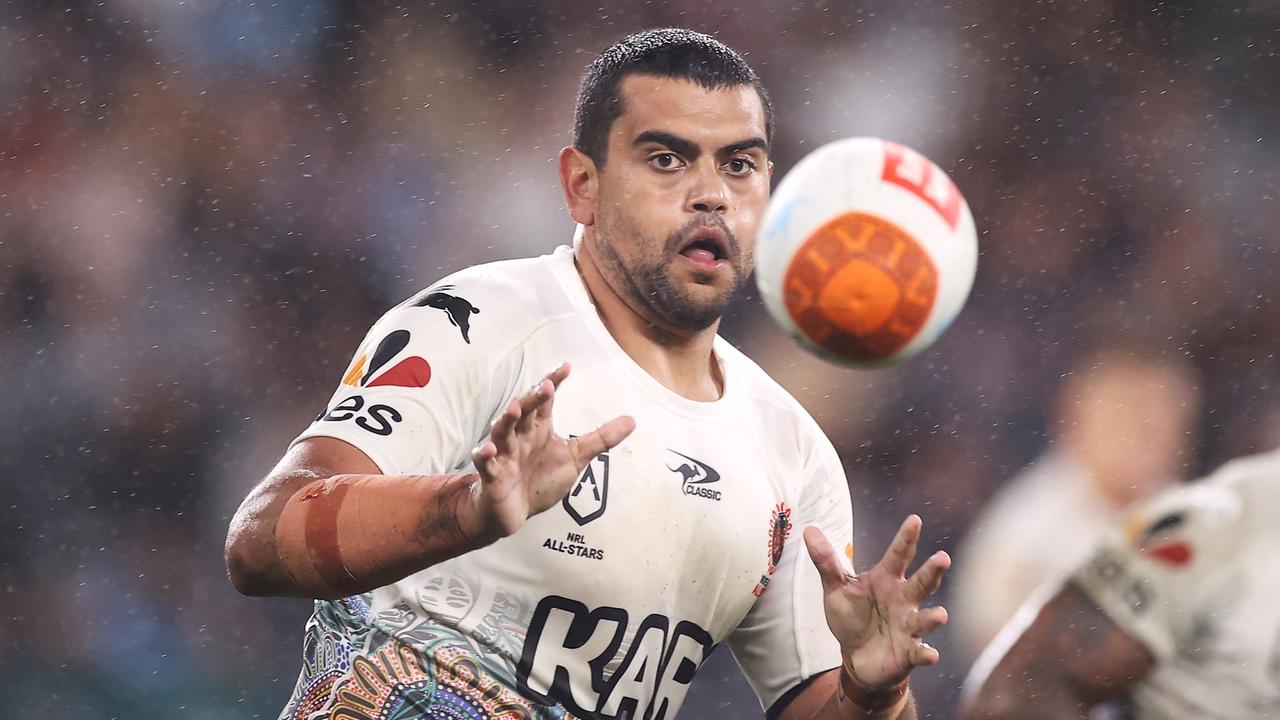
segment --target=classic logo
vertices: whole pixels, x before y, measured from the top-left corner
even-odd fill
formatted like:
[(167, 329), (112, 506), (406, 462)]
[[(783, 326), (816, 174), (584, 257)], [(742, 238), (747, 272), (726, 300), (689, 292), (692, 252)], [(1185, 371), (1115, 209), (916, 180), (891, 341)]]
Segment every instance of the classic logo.
[(418, 296), (410, 300), (408, 304), (414, 307), (430, 307), (444, 311), (448, 317), (451, 324), (458, 327), (465, 342), (469, 345), (470, 316), (481, 311), (464, 298), (445, 292), (455, 290), (452, 285), (444, 285), (437, 288), (428, 289)]
[(585, 525), (603, 515), (605, 511), (608, 497), (609, 465), (609, 454), (605, 451), (593, 458), (584, 469), (569, 493), (562, 501), (563, 508), (578, 525)]
[(705, 463), (673, 450), (667, 449), (673, 457), (668, 459), (667, 468), (681, 476), (683, 494), (700, 497), (715, 501), (720, 501), (722, 494), (720, 490), (708, 487), (710, 484), (718, 482), (721, 478), (718, 472)]
[[(681, 621), (674, 624), (665, 615), (651, 614), (640, 621), (619, 663), (619, 651), (628, 634), (628, 612), (622, 608), (602, 607), (592, 610), (577, 600), (552, 595), (542, 599), (534, 611), (517, 669), (518, 688), (524, 696), (549, 705), (561, 704), (576, 717), (667, 720), (674, 717), (687, 692), (695, 674), (714, 646), (710, 634), (693, 622)], [(617, 667), (606, 676), (607, 667)]]
[(414, 388), (426, 387), (431, 377), (431, 368), (425, 359), (419, 356), (408, 356), (383, 372), (378, 372), (406, 348), (411, 338), (410, 331), (401, 329), (391, 332), (380, 341), (371, 357), (364, 353), (359, 354), (357, 358), (342, 379), (342, 384), (354, 387), (396, 386)]

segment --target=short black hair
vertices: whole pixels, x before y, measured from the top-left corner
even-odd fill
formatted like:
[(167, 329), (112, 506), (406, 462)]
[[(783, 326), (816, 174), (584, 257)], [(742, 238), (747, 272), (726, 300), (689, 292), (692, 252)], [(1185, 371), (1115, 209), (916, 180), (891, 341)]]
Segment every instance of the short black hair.
[(608, 134), (614, 122), (625, 111), (618, 87), (627, 75), (640, 74), (692, 81), (709, 90), (749, 85), (757, 91), (765, 114), (766, 142), (772, 142), (773, 114), (769, 97), (760, 79), (740, 55), (722, 43), (707, 35), (686, 29), (664, 28), (644, 31), (627, 36), (602, 51), (586, 70), (577, 99), (574, 126), (574, 145), (602, 167), (606, 158)]

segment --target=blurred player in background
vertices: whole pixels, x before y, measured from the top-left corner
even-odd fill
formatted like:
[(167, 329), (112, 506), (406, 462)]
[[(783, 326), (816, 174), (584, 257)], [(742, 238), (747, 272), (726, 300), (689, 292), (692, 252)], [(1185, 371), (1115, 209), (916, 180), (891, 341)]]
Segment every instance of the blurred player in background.
[(1137, 509), (1041, 608), (1030, 602), (982, 657), (966, 685), (965, 720), (1085, 718), (1091, 708), (1110, 701), (1122, 701), (1126, 713), (1143, 720), (1187, 720), (1280, 717), (1280, 576), (1275, 563), (1280, 554), (1280, 451), (1229, 462), (1204, 481), (1167, 492)]
[(814, 421), (753, 363), (715, 335), (724, 308), (751, 272), (753, 243), (769, 195), (771, 111), (760, 81), (737, 54), (705, 35), (664, 29), (631, 36), (604, 51), (589, 68), (579, 97), (574, 145), (560, 154), (560, 175), (570, 212), (582, 229), (574, 244), (543, 257), (478, 266), (455, 274), (386, 314), (367, 336), (328, 406), (235, 514), (227, 540), (231, 581), (244, 593), (318, 598), (306, 633), (303, 670), (283, 717), (669, 718), (675, 715), (695, 672), (714, 646), (727, 639), (771, 718), (913, 718), (907, 674), (939, 657), (921, 638), (947, 621), (945, 609), (919, 606), (937, 588), (950, 559), (938, 552), (907, 578), (921, 529), (919, 517), (907, 518), (879, 564), (855, 578), (840, 551), (852, 560), (852, 512), (841, 460)]
[(1116, 347), (1087, 354), (1060, 386), (1054, 404), (1051, 448), (1027, 470), (1007, 484), (976, 519), (957, 554), (962, 560), (953, 587), (953, 608), (965, 621), (952, 626), (960, 649), (971, 663), (1039, 585), (1061, 579), (1089, 555), (1096, 542), (1121, 519), (1127, 506), (1181, 480), (1198, 410), (1198, 393), (1194, 371), (1187, 362)]

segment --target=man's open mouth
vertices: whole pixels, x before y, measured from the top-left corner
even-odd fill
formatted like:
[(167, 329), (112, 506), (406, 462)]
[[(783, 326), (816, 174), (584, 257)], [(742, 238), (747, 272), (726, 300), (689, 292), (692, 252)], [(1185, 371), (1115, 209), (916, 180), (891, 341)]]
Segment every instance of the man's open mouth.
[(696, 230), (691, 236), (689, 240), (680, 250), (681, 254), (699, 263), (713, 263), (728, 258), (727, 244), (723, 232), (717, 227), (707, 227)]

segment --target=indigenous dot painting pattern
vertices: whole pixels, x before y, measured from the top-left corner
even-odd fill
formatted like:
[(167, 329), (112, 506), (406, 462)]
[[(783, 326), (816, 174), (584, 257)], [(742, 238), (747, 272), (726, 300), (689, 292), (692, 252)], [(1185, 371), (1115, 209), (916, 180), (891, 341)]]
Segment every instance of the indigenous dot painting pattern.
[(280, 720), (565, 720), (569, 717), (563, 708), (532, 704), (513, 689), (514, 679), (497, 653), (481, 653), (455, 629), (415, 615), (404, 607), (378, 614), (377, 626), (398, 631), (396, 638), (379, 629), (356, 630), (372, 616), (361, 595), (330, 604), (314, 616), (306, 631), (303, 673)]

